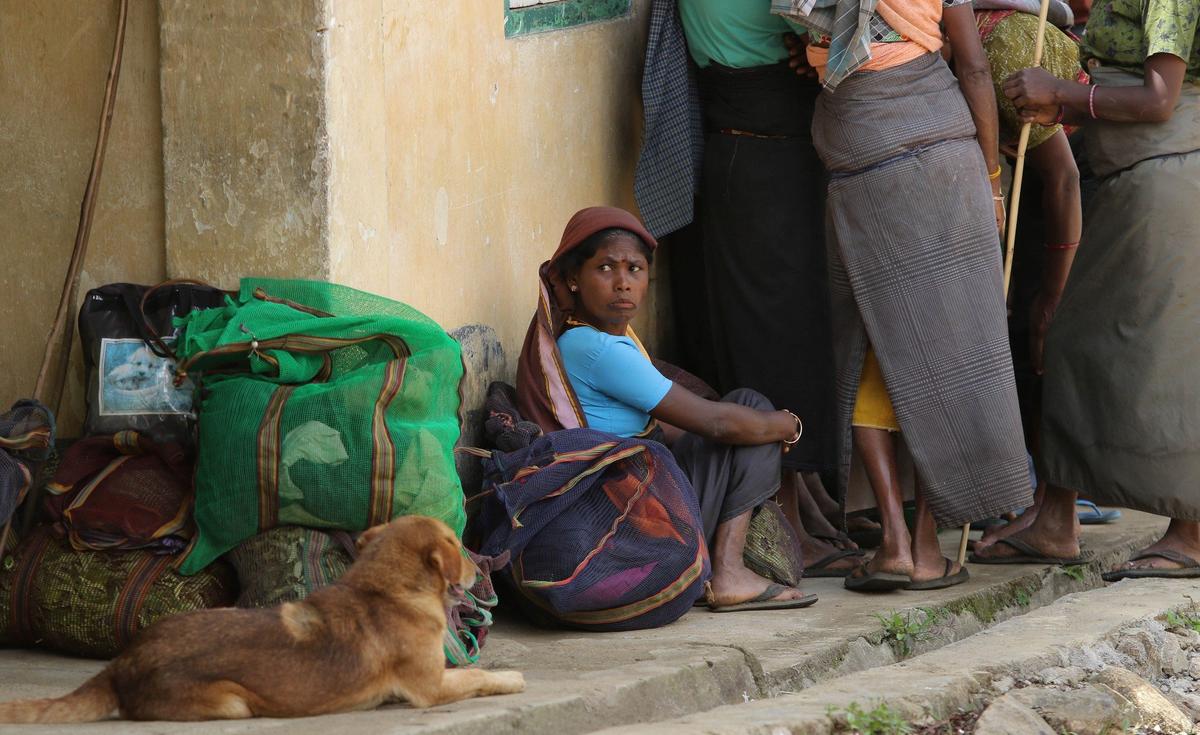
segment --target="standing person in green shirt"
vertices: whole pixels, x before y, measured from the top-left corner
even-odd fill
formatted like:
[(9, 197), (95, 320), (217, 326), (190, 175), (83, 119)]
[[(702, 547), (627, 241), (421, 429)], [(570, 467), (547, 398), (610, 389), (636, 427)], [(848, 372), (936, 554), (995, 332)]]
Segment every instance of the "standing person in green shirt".
[(977, 553), (972, 560), (987, 563), (1044, 563), (1077, 556), (1079, 531), (1074, 502), (1080, 492), (1096, 501), (1170, 517), (1164, 537), (1103, 577), (1110, 581), (1131, 577), (1200, 577), (1200, 499), (1195, 488), (1200, 469), (1200, 273), (1200, 0), (1099, 0), (1091, 7), (1083, 51), (1094, 84), (1085, 87), (1055, 78), (1041, 69), (1024, 69), (1004, 82), (1004, 91), (1027, 120), (1043, 124), (1060, 121), (1084, 126), (1088, 158), (1100, 183), (1085, 215), (1083, 235), (1067, 287), (1046, 340), (1040, 475), (1049, 483), (1045, 499), (1032, 526)]
[[(818, 474), (833, 475), (833, 356), (824, 241), (824, 171), (812, 143), (810, 128), (819, 86), (814, 79), (798, 78), (789, 68), (784, 36), (796, 29), (770, 10), (769, 0), (678, 0), (678, 11), (689, 53), (696, 66), (704, 128), (703, 155), (696, 208), (703, 252), (682, 257), (703, 257), (707, 283), (693, 285), (706, 290), (719, 393), (746, 386), (762, 392), (773, 404), (800, 414), (810, 429), (784, 458), (780, 502), (800, 537), (810, 564), (809, 574), (843, 576), (853, 569), (857, 553), (849, 543), (829, 543), (838, 533), (822, 515), (812, 495), (826, 499)], [(802, 522), (796, 504), (805, 504)]]

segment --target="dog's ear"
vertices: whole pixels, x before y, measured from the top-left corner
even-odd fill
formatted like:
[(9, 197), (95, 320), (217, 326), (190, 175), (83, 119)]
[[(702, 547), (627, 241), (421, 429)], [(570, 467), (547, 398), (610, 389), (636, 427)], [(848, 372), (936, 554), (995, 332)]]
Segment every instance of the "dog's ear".
[(380, 524), (363, 531), (358, 538), (356, 544), (357, 551), (360, 553), (372, 542), (382, 535), (388, 524)]
[(449, 585), (458, 584), (463, 573), (462, 566), (464, 560), (458, 544), (445, 537), (438, 537), (427, 551), (426, 561), (431, 570), (436, 571)]

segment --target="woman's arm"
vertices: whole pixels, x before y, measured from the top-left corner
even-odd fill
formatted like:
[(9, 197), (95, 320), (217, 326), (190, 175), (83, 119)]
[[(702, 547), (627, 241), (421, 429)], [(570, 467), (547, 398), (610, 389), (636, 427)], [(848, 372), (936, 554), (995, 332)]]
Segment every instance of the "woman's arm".
[(1064, 121), (1076, 124), (1085, 123), (1094, 118), (1117, 122), (1164, 122), (1169, 120), (1178, 101), (1187, 67), (1186, 60), (1169, 53), (1159, 53), (1148, 57), (1144, 65), (1143, 86), (1096, 86), (1093, 96), (1092, 87), (1058, 79), (1041, 68), (1024, 69), (1008, 78), (1002, 86), (1005, 95), (1012, 99), (1025, 121), (1052, 124), (1062, 111)]
[(798, 432), (796, 420), (786, 411), (762, 411), (733, 403), (705, 400), (675, 383), (656, 407), (649, 412), (654, 418), (719, 443), (738, 445), (755, 445), (779, 442), (792, 439)]
[[(980, 40), (971, 2), (944, 9), (942, 21), (953, 52), (952, 58), (955, 74), (976, 126), (977, 138), (989, 172), (997, 171), (999, 167), (997, 103), (989, 64)], [(1000, 178), (991, 179), (998, 230), (1004, 230), (1005, 215), (1003, 201), (994, 198), (1000, 196)]]
[(1042, 205), (1047, 218), (1045, 250), (1040, 286), (1030, 311), (1030, 337), (1031, 357), (1035, 373), (1043, 373), (1043, 350), (1045, 338), (1063, 293), (1081, 234), (1082, 221), (1079, 173), (1066, 134), (1060, 129), (1056, 134), (1028, 153), (1028, 161), (1038, 172), (1043, 185)]

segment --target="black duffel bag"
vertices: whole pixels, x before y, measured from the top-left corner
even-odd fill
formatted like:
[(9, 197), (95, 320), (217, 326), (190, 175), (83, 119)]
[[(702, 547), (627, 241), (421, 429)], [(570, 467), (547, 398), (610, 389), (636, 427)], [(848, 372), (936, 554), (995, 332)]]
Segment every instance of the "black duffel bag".
[(174, 280), (154, 286), (120, 283), (109, 284), (90, 290), (84, 297), (78, 320), (87, 384), (86, 396), (87, 408), (84, 430), (87, 435), (112, 434), (129, 429), (146, 434), (159, 443), (172, 442), (187, 446), (192, 445), (192, 384), (188, 380), (178, 387), (174, 385), (174, 318), (184, 316), (194, 310), (222, 306), (227, 292), (196, 281)]

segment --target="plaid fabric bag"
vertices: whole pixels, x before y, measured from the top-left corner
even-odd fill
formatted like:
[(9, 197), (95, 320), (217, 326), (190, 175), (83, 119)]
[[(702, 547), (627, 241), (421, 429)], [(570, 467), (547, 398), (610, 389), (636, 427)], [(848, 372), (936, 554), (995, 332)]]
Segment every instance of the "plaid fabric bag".
[(700, 596), (711, 572), (698, 505), (690, 484), (667, 449), (659, 442), (620, 438), (586, 428), (550, 432), (522, 450), (505, 454), (495, 451), (484, 461), (486, 494), (477, 522), (483, 554), (495, 556), (510, 552), (513, 561), (504, 573), (521, 605), (537, 619), (586, 630), (627, 630), (659, 627), (680, 618)]

